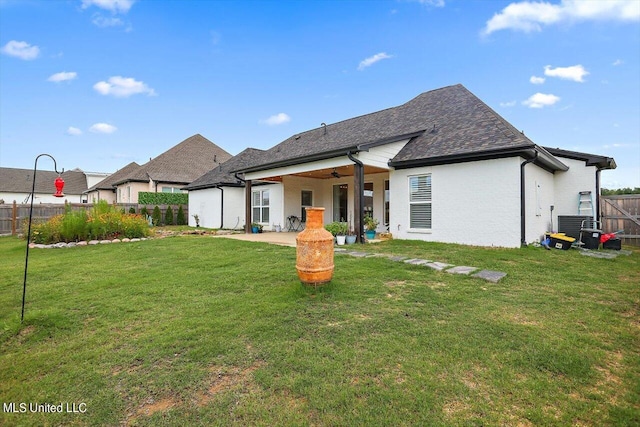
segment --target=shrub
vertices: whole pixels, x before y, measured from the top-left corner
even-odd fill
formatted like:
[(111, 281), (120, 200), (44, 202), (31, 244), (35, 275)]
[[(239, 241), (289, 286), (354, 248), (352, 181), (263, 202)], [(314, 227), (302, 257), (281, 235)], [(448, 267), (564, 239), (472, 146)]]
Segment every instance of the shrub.
[(138, 192), (138, 199), (140, 204), (150, 204), (161, 205), (165, 204), (170, 205), (188, 204), (188, 193), (176, 193)]
[[(149, 232), (148, 222), (140, 215), (123, 213), (122, 210), (103, 201), (94, 205), (90, 212), (84, 209), (73, 211), (65, 208), (65, 214), (56, 216), (45, 222), (32, 224), (32, 242), (45, 244), (63, 241), (68, 242), (90, 239), (111, 239), (121, 237), (135, 238), (148, 236)], [(25, 236), (28, 231), (25, 227)], [(28, 223), (24, 222), (27, 227)]]
[(129, 213), (131, 214), (135, 214), (136, 212), (135, 208), (133, 206), (129, 208)]
[(171, 207), (172, 206), (167, 206), (167, 208), (165, 214), (165, 225), (172, 225), (174, 224), (174, 220), (173, 211)]
[(88, 217), (86, 210), (82, 209), (77, 211), (69, 211), (64, 214), (61, 222), (60, 237), (62, 241), (68, 242), (86, 240), (89, 234), (87, 225)]
[(148, 210), (146, 206), (143, 206), (143, 207), (140, 212), (140, 216), (141, 215), (145, 218), (147, 218), (149, 215)]
[(176, 224), (179, 225), (186, 225), (186, 221), (182, 205), (180, 205), (177, 212), (176, 219)]
[(152, 217), (152, 222), (154, 226), (156, 226), (160, 225), (162, 221), (162, 217), (161, 212), (159, 206), (156, 205), (153, 210)]

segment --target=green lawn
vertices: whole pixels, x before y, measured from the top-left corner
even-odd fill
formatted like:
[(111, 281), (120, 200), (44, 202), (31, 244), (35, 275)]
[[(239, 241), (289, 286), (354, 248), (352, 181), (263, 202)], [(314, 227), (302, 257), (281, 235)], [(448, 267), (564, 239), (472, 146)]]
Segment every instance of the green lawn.
[[(575, 250), (497, 249), (392, 241), (361, 248), (507, 272), (499, 284), (377, 258), (360, 259), (336, 254), (334, 281), (318, 290), (300, 285), (295, 272), (295, 249), (205, 236), (183, 236), (132, 243), (61, 249), (31, 249), (24, 325), (20, 321), (25, 241), (0, 237), (0, 400), (3, 404), (0, 425), (315, 425), (324, 426), (381, 425), (640, 426), (640, 251), (611, 260), (583, 257)], [(31, 403), (74, 406), (84, 413), (29, 412)], [(26, 405), (26, 413), (6, 413), (11, 403)]]

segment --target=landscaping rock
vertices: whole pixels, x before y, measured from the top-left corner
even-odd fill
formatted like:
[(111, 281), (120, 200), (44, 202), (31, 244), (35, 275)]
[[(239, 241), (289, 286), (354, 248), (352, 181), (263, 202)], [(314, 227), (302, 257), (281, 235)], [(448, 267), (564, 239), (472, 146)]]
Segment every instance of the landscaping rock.
[(77, 242), (77, 246), (87, 246), (88, 244), (88, 242), (86, 241), (79, 241), (81, 242)]
[(111, 242), (111, 240), (102, 240), (98, 243), (103, 244), (110, 244)]
[(129, 241), (132, 242), (138, 242), (142, 240), (138, 238), (137, 238), (133, 238)]
[(87, 243), (90, 245), (96, 245), (100, 243), (100, 241), (96, 240), (91, 240)]
[(63, 248), (67, 247), (67, 243), (61, 242), (57, 243), (53, 245), (55, 248)]
[(75, 247), (79, 244), (76, 242), (69, 242), (67, 245), (67, 247)]
[(130, 242), (132, 240), (128, 238), (123, 238), (121, 241), (124, 243)]
[(36, 244), (34, 243), (29, 243), (28, 247), (31, 249), (35, 248), (36, 246)]
[(121, 243), (121, 240), (116, 238), (117, 239), (114, 239), (110, 242), (115, 243)]

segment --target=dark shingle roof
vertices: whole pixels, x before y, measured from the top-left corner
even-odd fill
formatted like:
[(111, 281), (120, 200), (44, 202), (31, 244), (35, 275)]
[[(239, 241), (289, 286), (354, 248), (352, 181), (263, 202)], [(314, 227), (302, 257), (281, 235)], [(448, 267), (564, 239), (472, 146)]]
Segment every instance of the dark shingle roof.
[(211, 170), (188, 185), (183, 189), (192, 190), (210, 188), (219, 185), (236, 185), (240, 184), (234, 175), (233, 171), (247, 168), (259, 163), (265, 151), (252, 148), (248, 148), (217, 167)]
[(114, 183), (121, 181), (134, 173), (140, 166), (136, 162), (132, 162), (110, 175), (95, 185), (89, 188), (86, 192), (89, 192), (97, 190), (110, 190), (114, 189)]
[(148, 182), (150, 178), (155, 181), (188, 184), (216, 166), (226, 161), (232, 157), (229, 153), (224, 150), (199, 134), (195, 134), (140, 167), (130, 175), (113, 183), (117, 184), (128, 181), (139, 181)]
[[(0, 192), (23, 193), (31, 193), (33, 182), (33, 169), (0, 168)], [(77, 171), (66, 171), (60, 175), (65, 182), (63, 193), (81, 195), (87, 188), (87, 182), (85, 172)], [(35, 191), (37, 193), (45, 194), (49, 193), (53, 194), (56, 190), (54, 184), (55, 179), (59, 176), (55, 171), (37, 170), (36, 176)]]
[(263, 157), (262, 163), (250, 170), (259, 170), (321, 156), (331, 157), (341, 150), (345, 151), (411, 137), (411, 141), (399, 152), (392, 162), (414, 161), (422, 159), (521, 147), (533, 147), (535, 144), (464, 87), (459, 84), (426, 92), (399, 106), (342, 121), (295, 135), (268, 150)]

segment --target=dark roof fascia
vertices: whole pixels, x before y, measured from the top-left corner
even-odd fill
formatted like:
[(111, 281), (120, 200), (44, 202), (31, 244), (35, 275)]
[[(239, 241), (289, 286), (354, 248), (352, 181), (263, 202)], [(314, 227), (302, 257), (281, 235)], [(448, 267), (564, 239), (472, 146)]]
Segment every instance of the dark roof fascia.
[(323, 152), (301, 157), (285, 159), (283, 160), (264, 164), (245, 169), (234, 170), (230, 172), (244, 173), (255, 172), (277, 168), (313, 162), (314, 161), (323, 160), (344, 155), (348, 152), (352, 152), (353, 153), (359, 151), (357, 146), (351, 146), (339, 149)]
[(133, 178), (127, 178), (113, 183), (112, 185), (115, 187), (128, 182), (136, 182), (147, 183), (150, 181), (148, 180)]
[(379, 146), (417, 137), (424, 133), (425, 129), (420, 131), (398, 135), (357, 145), (349, 146), (333, 150), (313, 154), (306, 156), (286, 159), (279, 161), (260, 165), (245, 169), (236, 170), (231, 172), (239, 172), (244, 173), (261, 171), (280, 167), (284, 167), (312, 162), (314, 161), (323, 160), (344, 155), (348, 152), (355, 153), (361, 151), (367, 151), (372, 148)]
[(90, 189), (83, 191), (82, 195), (83, 194), (88, 194), (97, 191), (111, 191), (115, 193), (116, 192), (116, 188), (112, 186), (113, 187), (93, 187)]
[[(190, 183), (183, 181), (173, 181), (158, 179), (160, 180), (153, 180), (155, 185), (164, 184), (170, 184), (175, 185), (173, 184), (183, 185), (187, 185)], [(147, 181), (142, 181), (145, 182), (149, 182)]]
[(242, 188), (246, 185), (243, 183), (237, 183), (221, 182), (210, 184), (205, 184), (194, 186), (187, 185), (187, 186), (181, 188), (181, 190), (185, 190), (190, 191), (200, 190), (212, 188), (225, 187), (233, 187)]
[[(558, 171), (567, 171), (568, 167), (553, 157), (550, 159), (545, 159), (549, 153), (534, 144), (518, 147), (511, 147), (511, 148), (468, 153), (422, 159), (409, 160), (396, 162), (390, 161), (389, 166), (399, 169), (405, 169), (426, 166), (433, 166), (468, 162), (513, 157), (517, 156), (534, 160), (534, 164), (551, 173)], [(544, 155), (540, 156), (534, 155), (537, 152)]]
[(534, 158), (535, 145), (525, 146), (505, 149), (493, 150), (481, 152), (475, 152), (451, 155), (420, 159), (414, 159), (395, 162), (391, 160), (388, 164), (396, 169), (405, 169), (424, 166), (432, 166), (475, 161), (520, 156), (527, 158)]
[(595, 166), (599, 169), (615, 169), (617, 166), (615, 160), (609, 157), (578, 152), (560, 149), (558, 148), (544, 147), (547, 151), (555, 156), (569, 158), (575, 160), (585, 161), (587, 166)]

